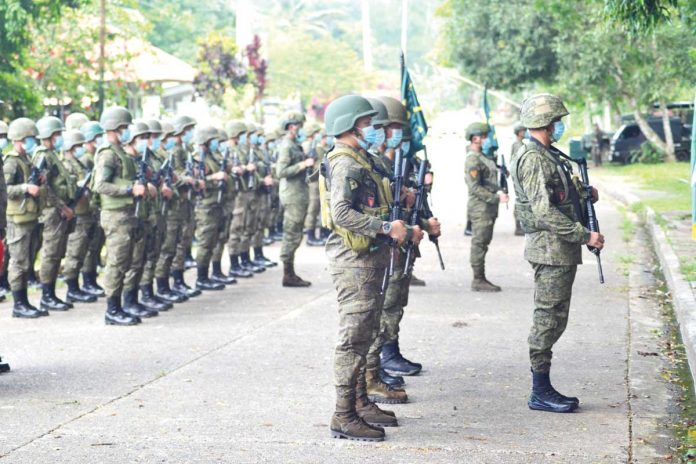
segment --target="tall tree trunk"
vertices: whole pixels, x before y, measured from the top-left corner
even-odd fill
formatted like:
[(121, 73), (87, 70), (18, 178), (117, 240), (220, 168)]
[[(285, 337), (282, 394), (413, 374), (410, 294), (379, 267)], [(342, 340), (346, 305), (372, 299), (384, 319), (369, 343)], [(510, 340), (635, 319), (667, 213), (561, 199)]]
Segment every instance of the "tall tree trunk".
[[(651, 128), (646, 119), (641, 112), (637, 100), (631, 97), (630, 101), (635, 119), (641, 131), (649, 142), (655, 146), (660, 151), (664, 154), (666, 159), (669, 160), (668, 150), (667, 145), (652, 128)], [(672, 153), (672, 158), (674, 158), (674, 153)]]
[(674, 140), (673, 134), (671, 129), (670, 118), (668, 110), (666, 104), (664, 100), (660, 100), (659, 104), (661, 109), (662, 117), (663, 128), (665, 136), (666, 148), (665, 157), (667, 162), (675, 162), (677, 161), (675, 153)]

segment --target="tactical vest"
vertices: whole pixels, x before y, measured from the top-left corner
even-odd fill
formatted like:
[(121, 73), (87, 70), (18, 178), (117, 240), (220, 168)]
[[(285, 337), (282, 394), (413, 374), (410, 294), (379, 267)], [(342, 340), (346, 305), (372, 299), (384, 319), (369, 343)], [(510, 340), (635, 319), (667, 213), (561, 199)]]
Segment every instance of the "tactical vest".
[(551, 202), (565, 215), (573, 221), (582, 222), (584, 216), (580, 192), (584, 191), (579, 188), (579, 179), (572, 173), (572, 169), (568, 162), (558, 156), (554, 156), (544, 148), (537, 146), (535, 141), (524, 140), (522, 146), (517, 150), (518, 155), (512, 162), (511, 170), (516, 196), (516, 214), (525, 233), (532, 233), (544, 230), (539, 227), (531, 208), (531, 203), (523, 189), (517, 173), (521, 162), (524, 158), (533, 148), (537, 148), (547, 160), (555, 166), (557, 175), (552, 177), (549, 187), (551, 187)]
[[(66, 159), (64, 163), (70, 167), (71, 172), (70, 174), (72, 182), (77, 185), (78, 182), (86, 177), (87, 168), (77, 159), (71, 160)], [(74, 211), (76, 215), (80, 216), (90, 213), (90, 199), (82, 197), (74, 206)]]
[[(71, 179), (70, 175), (60, 160), (59, 160), (54, 151), (42, 146), (35, 151), (33, 156), (36, 158), (42, 155), (46, 157), (49, 172), (47, 176), (48, 185), (59, 199), (65, 203), (69, 202), (75, 189), (75, 186)], [(57, 205), (52, 203), (51, 198), (47, 196), (41, 198), (45, 198), (45, 207), (53, 207)]]
[[(23, 196), (16, 198), (8, 198), (6, 215), (15, 223), (20, 224), (38, 220), (40, 210), (39, 199), (37, 198)], [(12, 157), (16, 162), (23, 178), (17, 179), (16, 185), (20, 185), (26, 183), (29, 178), (32, 169), (32, 165), (28, 158), (11, 150), (5, 157)]]
[[(218, 181), (210, 181), (206, 180), (206, 188), (204, 194), (201, 198), (199, 204), (208, 207), (213, 206), (217, 204), (218, 190)], [(209, 153), (205, 155), (204, 164), (205, 171), (204, 176), (212, 174), (219, 171), (219, 164), (212, 155)], [(198, 161), (196, 161), (196, 162), (198, 166)]]
[[(108, 145), (98, 147), (97, 154), (97, 159), (105, 151), (110, 150), (119, 158), (120, 167), (115, 173), (111, 182), (120, 187), (132, 186), (136, 176), (135, 164), (132, 158), (125, 154), (122, 149)], [(120, 196), (114, 196), (101, 194), (100, 198), (102, 209), (107, 210), (121, 210), (135, 206), (133, 197), (128, 195)]]
[(347, 156), (359, 164), (363, 170), (363, 176), (366, 176), (377, 185), (378, 205), (374, 207), (362, 204), (353, 205), (354, 208), (362, 213), (385, 221), (389, 220), (389, 207), (394, 200), (391, 191), (390, 180), (379, 175), (375, 170), (373, 165), (363, 156), (357, 152), (345, 147), (335, 147), (325, 157), (320, 170), (319, 183), (322, 226), (331, 230), (341, 236), (346, 246), (356, 252), (366, 251), (373, 245), (374, 239), (368, 236), (354, 233), (335, 224), (330, 211), (330, 170), (329, 163), (340, 156)]

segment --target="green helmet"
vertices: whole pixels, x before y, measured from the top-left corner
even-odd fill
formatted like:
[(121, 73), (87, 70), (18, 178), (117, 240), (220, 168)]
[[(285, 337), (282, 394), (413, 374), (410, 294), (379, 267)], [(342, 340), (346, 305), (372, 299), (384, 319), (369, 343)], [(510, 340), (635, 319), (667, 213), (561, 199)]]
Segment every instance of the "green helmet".
[(137, 121), (132, 124), (129, 127), (130, 132), (130, 136), (126, 143), (129, 144), (133, 142), (137, 136), (139, 136), (150, 133), (150, 129), (146, 123), (142, 121)]
[(87, 141), (83, 133), (79, 130), (68, 130), (64, 136), (64, 141), (63, 150), (68, 151), (74, 148), (75, 146), (83, 144)]
[(196, 120), (189, 116), (183, 115), (177, 117), (173, 120), (171, 122), (174, 128), (174, 132), (173, 135), (177, 135), (181, 134), (188, 128), (192, 127), (196, 125)]
[(229, 139), (229, 137), (226, 131), (218, 128), (217, 130), (218, 132), (218, 140), (221, 142), (223, 142)]
[(305, 116), (302, 112), (291, 111), (285, 115), (282, 121), (281, 126), (285, 131), (290, 124), (303, 124), (306, 120)]
[(355, 125), (357, 120), (363, 117), (373, 116), (378, 113), (366, 98), (356, 95), (345, 95), (336, 99), (329, 104), (325, 112), (325, 123), (327, 136), (338, 136), (351, 130)]
[(47, 116), (38, 120), (36, 124), (39, 134), (39, 139), (48, 139), (58, 132), (62, 132), (64, 130), (64, 126), (61, 120), (54, 116)]
[(104, 110), (99, 121), (105, 131), (113, 131), (117, 130), (123, 126), (127, 126), (131, 124), (133, 120), (132, 114), (126, 108), (119, 106), (113, 106)]
[(154, 135), (161, 135), (163, 131), (162, 130), (162, 125), (158, 120), (152, 119), (144, 121), (148, 126), (150, 130), (150, 133)]
[(237, 120), (233, 120), (226, 124), (225, 130), (228, 134), (230, 138), (234, 138), (238, 137), (242, 134), (247, 132), (247, 125), (243, 121)]
[(77, 112), (69, 114), (65, 120), (65, 126), (67, 130), (77, 130), (83, 125), (89, 121), (89, 119), (86, 115), (82, 113)]
[(517, 135), (520, 131), (524, 131), (527, 129), (519, 122), (515, 124), (513, 128), (513, 134)]
[(372, 118), (372, 124), (384, 126), (389, 124), (389, 120), (388, 116), (387, 107), (379, 99), (375, 98), (367, 98), (367, 99), (371, 105), (378, 113)]
[(2, 121), (0, 121), (0, 135), (7, 135), (8, 131), (8, 127), (6, 123)]
[(258, 128), (256, 124), (252, 122), (246, 122), (247, 134), (250, 135), (257, 132)]
[(31, 119), (22, 117), (24, 118), (19, 118), (11, 122), (8, 129), (8, 138), (12, 141), (19, 141), (23, 140), (27, 137), (37, 137), (39, 133), (35, 123)]
[(104, 130), (98, 122), (94, 121), (89, 121), (81, 126), (79, 130), (83, 133), (86, 142), (90, 142), (96, 139), (100, 135), (104, 134)]
[(407, 114), (405, 106), (398, 100), (394, 98), (386, 96), (382, 96), (378, 98), (384, 105), (386, 107), (388, 118), (387, 116), (388, 122), (385, 124), (390, 124), (395, 123), (403, 125), (407, 125)]
[(194, 140), (197, 145), (203, 145), (218, 137), (218, 132), (216, 128), (212, 126), (204, 126), (196, 129), (196, 134), (195, 132)]
[(489, 129), (487, 123), (476, 122), (469, 125), (466, 129), (465, 138), (471, 142), (472, 136), (481, 136), (488, 133)]
[(256, 132), (259, 137), (265, 135), (265, 131), (264, 127), (260, 125), (256, 125)]
[(559, 97), (546, 93), (532, 96), (523, 101), (520, 111), (520, 117), (521, 123), (525, 128), (534, 129), (545, 127), (557, 120), (569, 114), (567, 109)]
[(321, 127), (318, 123), (314, 122), (310, 122), (305, 129), (305, 133), (307, 137), (308, 138), (313, 137), (317, 132), (321, 131)]
[(171, 123), (164, 121), (161, 122), (162, 134), (162, 138), (165, 138), (174, 134), (174, 127)]

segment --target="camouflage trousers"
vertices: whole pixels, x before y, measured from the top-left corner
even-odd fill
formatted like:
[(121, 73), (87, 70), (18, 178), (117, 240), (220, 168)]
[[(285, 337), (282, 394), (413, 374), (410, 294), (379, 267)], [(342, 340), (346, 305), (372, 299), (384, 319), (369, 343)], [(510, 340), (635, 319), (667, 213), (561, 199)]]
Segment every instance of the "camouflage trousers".
[(534, 372), (546, 373), (550, 370), (552, 355), (552, 347), (559, 339), (567, 326), (573, 282), (576, 274), (577, 266), (559, 266), (531, 263), (534, 271), (535, 287), (534, 300), (535, 306), (532, 326), (528, 340), (531, 365)]
[(96, 233), (98, 226), (96, 219), (92, 214), (76, 216), (75, 230), (68, 236), (67, 249), (65, 259), (63, 263), (63, 275), (66, 280), (77, 279), (84, 264), (86, 258), (89, 253), (85, 253), (94, 237)]
[(42, 218), (40, 218), (38, 223), (36, 223), (32, 232), (33, 236), (31, 241), (30, 258), (30, 268), (33, 270), (38, 256), (41, 250), (43, 241), (43, 227)]
[(235, 200), (230, 226), (228, 241), (228, 250), (231, 255), (239, 255), (249, 250), (251, 238), (253, 234), (256, 219), (255, 202), (255, 192), (250, 191), (237, 192)]
[(365, 375), (368, 351), (378, 336), (383, 298), (380, 294), (383, 270), (371, 268), (340, 268), (332, 266), (330, 271), (337, 294), (339, 310), (339, 330), (334, 359), (334, 377), (337, 399), (337, 403), (344, 399), (352, 400), (364, 396), (366, 392)]
[(165, 240), (167, 229), (167, 217), (157, 213), (156, 223), (152, 225), (152, 229), (149, 237), (146, 241), (145, 258), (145, 263), (140, 283), (140, 286), (152, 284), (155, 277), (157, 265), (159, 260), (163, 244)]
[[(404, 307), (407, 305), (410, 285), (410, 276), (405, 276), (403, 262), (398, 264), (394, 271), (394, 275), (389, 278), (389, 283), (384, 296), (384, 301), (380, 317), (380, 325), (378, 334), (367, 355), (367, 369), (379, 367), (381, 350), (384, 343), (390, 342), (398, 340), (399, 328), (404, 312)], [(404, 253), (400, 253), (400, 259), (403, 261), (405, 257)]]
[(29, 270), (33, 264), (30, 252), (34, 244), (32, 242), (37, 239), (34, 231), (37, 225), (36, 221), (26, 223), (18, 224), (8, 220), (7, 227), (7, 236), (6, 240), (9, 250), (10, 259), (8, 267), (8, 277), (10, 285), (12, 291), (18, 291), (27, 288), (27, 282)]
[(56, 282), (59, 271), (62, 258), (65, 256), (67, 245), (69, 230), (69, 221), (63, 218), (60, 209), (56, 208), (47, 208), (43, 213), (43, 241), (41, 251), (40, 279), (43, 284)]
[(105, 236), (104, 231), (99, 222), (99, 212), (91, 214), (95, 224), (94, 234), (88, 244), (88, 250), (83, 262), (82, 269), (83, 272), (91, 273), (96, 272), (100, 261), (100, 255), (105, 243)]
[(196, 209), (196, 221), (197, 225), (195, 235), (196, 233), (197, 247), (196, 260), (198, 267), (203, 267), (207, 269), (210, 263), (217, 240), (218, 241), (223, 225), (223, 213), (221, 205), (214, 204), (212, 205), (198, 205)]
[(155, 278), (168, 279), (172, 268), (172, 264), (177, 252), (177, 246), (183, 233), (181, 220), (178, 209), (179, 202), (170, 201), (165, 217), (165, 233), (155, 269)]
[(107, 255), (103, 286), (107, 297), (120, 297), (124, 287), (124, 279), (131, 266), (136, 230), (139, 221), (133, 217), (133, 208), (115, 211), (103, 210), (100, 215), (100, 222), (105, 234)]
[(9, 264), (10, 257), (9, 252), (9, 247), (7, 243), (7, 239), (6, 237), (3, 241), (3, 254), (2, 269), (0, 275), (4, 276), (8, 276), (7, 275)]
[(321, 226), (320, 216), (320, 208), (319, 185), (318, 181), (314, 182), (309, 182), (308, 186), (309, 188), (309, 201), (307, 211), (304, 222), (304, 231), (314, 231)]
[(263, 246), (263, 239), (265, 235), (265, 229), (270, 226), (271, 212), (271, 206), (269, 194), (262, 190), (258, 192), (257, 191), (255, 204), (257, 205), (258, 211), (256, 225), (256, 230), (251, 241), (251, 247), (255, 248)]
[(234, 199), (230, 199), (228, 203), (223, 203), (222, 212), (222, 221), (217, 240), (213, 249), (211, 261), (216, 262), (221, 262), (225, 247), (229, 237)]
[(304, 220), (306, 216), (308, 206), (307, 202), (300, 202), (298, 203), (284, 204), (283, 227), (283, 238), (281, 247), (280, 258), (283, 263), (288, 262), (293, 262), (296, 250), (298, 249), (302, 241)]
[(132, 236), (133, 245), (132, 246), (132, 256), (130, 265), (125, 275), (123, 286), (124, 290), (130, 290), (139, 287), (143, 274), (145, 262), (146, 250), (150, 244), (153, 236), (153, 232), (154, 228), (150, 222), (146, 220), (136, 219), (136, 224)]
[(183, 271), (184, 269), (184, 265), (187, 254), (192, 245), (195, 229), (195, 224), (194, 203), (185, 199), (180, 202), (178, 211), (179, 213), (179, 219), (181, 226), (181, 233), (179, 241), (176, 244), (176, 252), (171, 265), (172, 270)]
[(470, 214), (469, 217), (472, 223), (472, 233), (470, 255), (470, 263), (474, 274), (474, 278), (483, 278), (485, 275), (485, 258), (488, 248), (493, 236), (493, 231), (496, 218), (483, 215), (478, 215)]

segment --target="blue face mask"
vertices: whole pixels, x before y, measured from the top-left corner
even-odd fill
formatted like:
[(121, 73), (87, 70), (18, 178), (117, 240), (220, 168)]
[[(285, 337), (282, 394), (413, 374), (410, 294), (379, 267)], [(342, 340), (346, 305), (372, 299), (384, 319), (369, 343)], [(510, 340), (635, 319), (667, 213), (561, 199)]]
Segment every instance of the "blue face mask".
[(153, 151), (154, 151), (158, 150), (161, 146), (161, 139), (159, 138), (155, 138), (157, 139), (152, 139), (152, 143), (151, 147)]
[(482, 151), (483, 153), (488, 156), (491, 149), (492, 145), (491, 139), (487, 137), (482, 143), (482, 147), (481, 145)]
[(57, 136), (59, 137), (55, 138), (53, 145), (56, 150), (61, 150), (64, 144), (64, 140), (63, 136)]
[(102, 145), (104, 141), (104, 137), (103, 136), (99, 136), (95, 138), (95, 143), (97, 147), (98, 147)]
[(327, 136), (327, 143), (330, 147), (331, 146), (334, 144), (334, 137), (332, 136)]
[(260, 144), (264, 144), (265, 142), (265, 138), (264, 136), (260, 136), (258, 140), (259, 145)]
[(8, 139), (4, 138), (3, 138), (1, 139), (0, 140), (0, 150), (2, 150), (6, 148), (9, 144), (9, 143)]
[(193, 138), (194, 133), (193, 130), (194, 129), (190, 129), (184, 133), (182, 137), (182, 141), (187, 144), (190, 143)]
[(524, 138), (528, 140), (531, 138), (531, 135), (528, 129), (525, 132)]
[(268, 143), (268, 149), (270, 150), (274, 150), (276, 145), (277, 144), (273, 141), (272, 141)]
[(375, 142), (372, 146), (380, 146), (385, 142), (386, 134), (384, 128), (380, 128), (375, 130), (376, 134), (376, 138)]
[(360, 143), (360, 145), (363, 149), (367, 150), (366, 146), (368, 147), (376, 142), (378, 136), (377, 131), (373, 126), (368, 126), (360, 129), (360, 132), (362, 136), (362, 140), (358, 139), (359, 143), (360, 142), (364, 142), (364, 146), (363, 143)]
[(314, 139), (316, 142), (320, 142), (322, 137), (321, 133), (317, 133), (316, 135), (315, 133)]
[(250, 143), (253, 145), (258, 145), (259, 143), (259, 138), (257, 134), (252, 134), (250, 137)]
[(229, 147), (229, 143), (226, 141), (224, 141), (219, 143), (219, 148), (221, 152), (227, 151)]
[(169, 150), (173, 149), (175, 145), (175, 141), (172, 137), (166, 139), (165, 144), (164, 146), (165, 150)]
[(387, 144), (388, 148), (396, 148), (401, 142), (403, 135), (403, 130), (401, 129), (392, 129), (392, 136), (387, 140)]
[(125, 144), (131, 138), (130, 135), (130, 130), (129, 128), (125, 128), (121, 133), (119, 136), (119, 139), (121, 143)]
[(557, 142), (561, 139), (564, 134), (565, 130), (565, 126), (563, 122), (559, 120), (554, 123), (553, 131), (552, 136), (551, 136), (553, 140)]
[(410, 141), (406, 141), (401, 143), (401, 148), (404, 155), (404, 156), (408, 156), (410, 151)]
[(209, 144), (209, 148), (211, 152), (215, 152), (218, 150), (219, 146), (219, 140), (215, 139), (212, 139)]
[(148, 142), (147, 139), (138, 139), (136, 143), (136, 149), (138, 153), (144, 153), (148, 146)]
[(306, 139), (306, 135), (304, 129), (305, 128), (299, 128), (296, 134), (296, 142), (301, 143), (305, 141)]
[(37, 145), (37, 140), (33, 137), (28, 137), (24, 139), (23, 146), (24, 149), (27, 154), (32, 154), (35, 149), (36, 149)]
[(240, 134), (239, 140), (239, 144), (244, 145), (246, 144), (247, 140), (247, 134), (245, 133), (241, 135)]
[(78, 158), (80, 158), (85, 154), (86, 150), (84, 146), (79, 146), (74, 149), (74, 155)]

